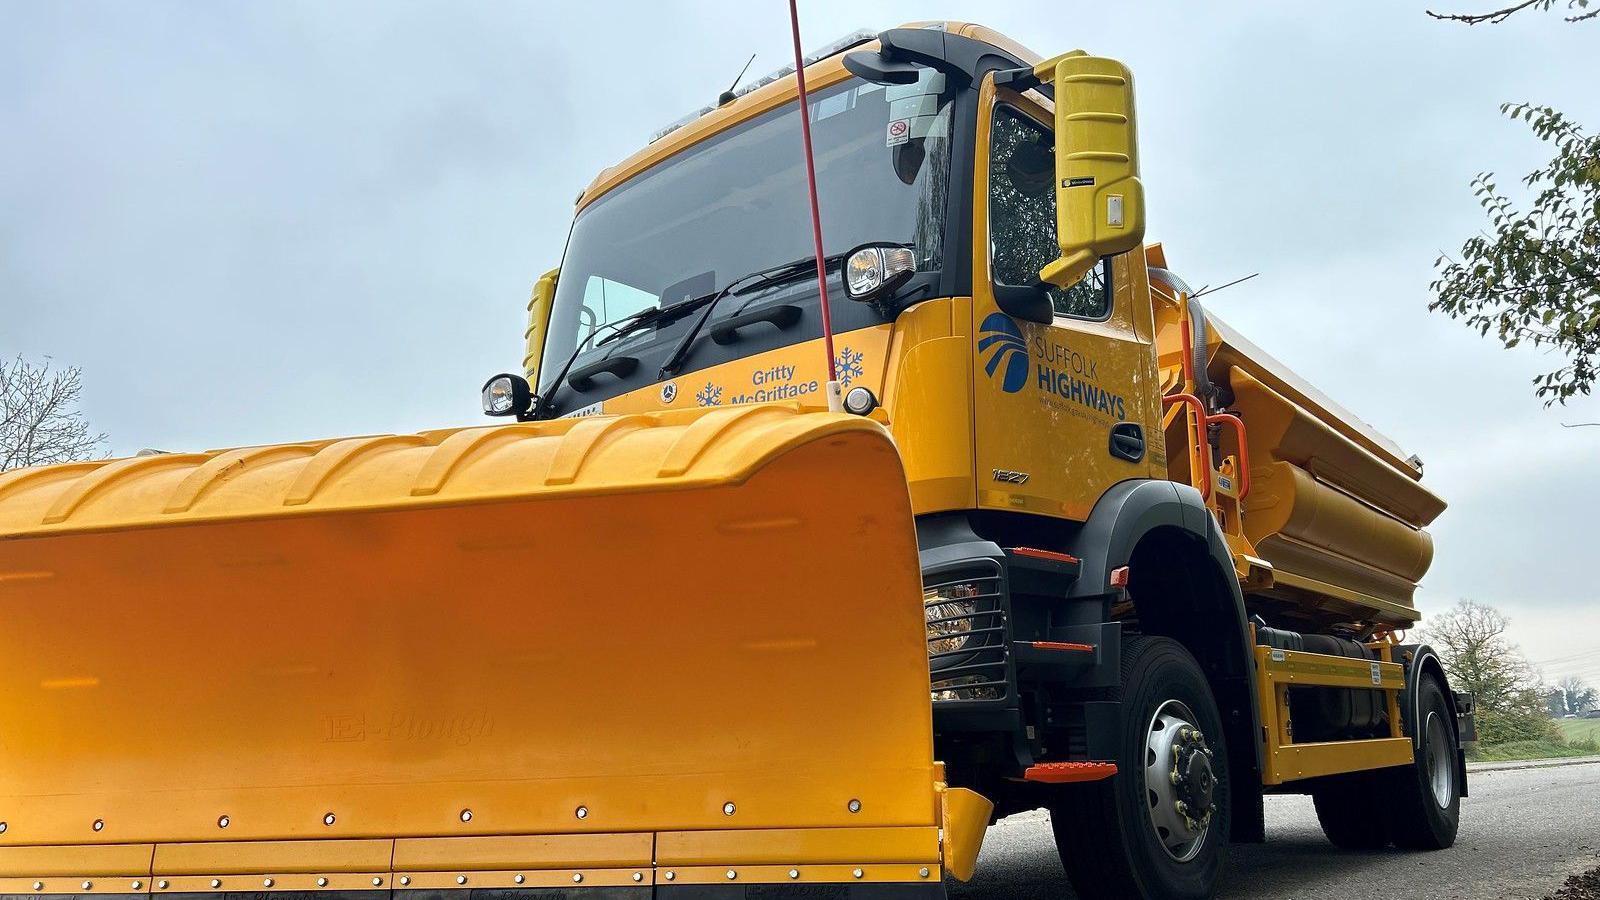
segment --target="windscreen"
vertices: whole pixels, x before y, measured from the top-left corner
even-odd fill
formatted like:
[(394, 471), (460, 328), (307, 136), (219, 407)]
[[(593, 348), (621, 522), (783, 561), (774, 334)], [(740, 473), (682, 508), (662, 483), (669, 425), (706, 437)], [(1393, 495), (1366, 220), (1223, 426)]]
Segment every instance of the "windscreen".
[[(814, 252), (797, 109), (791, 104), (691, 146), (607, 193), (578, 215), (562, 265), (544, 357), (555, 362), (604, 338), (603, 326), (645, 309), (708, 295), (743, 275), (805, 257)], [(916, 84), (885, 87), (855, 79), (811, 93), (809, 104), (825, 251), (832, 256), (866, 243), (898, 243), (914, 249), (919, 272), (941, 268), (943, 214), (949, 163), (950, 102), (941, 75), (928, 70)]]

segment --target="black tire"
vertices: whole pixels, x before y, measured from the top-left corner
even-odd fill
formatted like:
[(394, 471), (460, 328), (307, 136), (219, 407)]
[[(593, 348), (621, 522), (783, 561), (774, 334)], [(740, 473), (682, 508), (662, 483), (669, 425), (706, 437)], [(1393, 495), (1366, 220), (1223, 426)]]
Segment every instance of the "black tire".
[[(1195, 900), (1212, 897), (1223, 862), (1229, 830), (1230, 783), (1222, 721), (1210, 689), (1197, 662), (1184, 647), (1172, 639), (1127, 635), (1122, 642), (1122, 688), (1115, 693), (1125, 709), (1116, 776), (1103, 782), (1071, 786), (1051, 801), (1051, 819), (1059, 854), (1076, 893), (1083, 898), (1169, 898)], [(1192, 855), (1181, 861), (1171, 854), (1157, 832), (1145, 780), (1151, 721), (1171, 701), (1177, 701), (1192, 713), (1212, 752), (1211, 819), (1191, 848)]]
[(1374, 777), (1373, 773), (1358, 773), (1333, 779), (1312, 793), (1316, 813), (1323, 832), (1333, 845), (1342, 849), (1360, 851), (1374, 851), (1384, 849), (1390, 842), (1386, 812), (1388, 805), (1378, 792), (1383, 779)]
[(1390, 834), (1400, 849), (1427, 851), (1452, 847), (1458, 833), (1462, 784), (1457, 766), (1458, 740), (1455, 718), (1445, 698), (1443, 687), (1435, 677), (1425, 676), (1418, 686), (1417, 729), (1423, 740), (1413, 765), (1391, 772), (1394, 803), (1390, 817)]
[[(1426, 675), (1418, 686), (1419, 712), (1417, 728), (1422, 731), (1422, 747), (1412, 764), (1330, 778), (1313, 792), (1313, 800), (1322, 830), (1332, 844), (1343, 849), (1363, 851), (1380, 850), (1392, 842), (1402, 850), (1437, 850), (1452, 846), (1458, 832), (1461, 784), (1456, 767), (1456, 726), (1438, 679)], [(1441, 766), (1445, 769), (1436, 795), (1434, 778)]]

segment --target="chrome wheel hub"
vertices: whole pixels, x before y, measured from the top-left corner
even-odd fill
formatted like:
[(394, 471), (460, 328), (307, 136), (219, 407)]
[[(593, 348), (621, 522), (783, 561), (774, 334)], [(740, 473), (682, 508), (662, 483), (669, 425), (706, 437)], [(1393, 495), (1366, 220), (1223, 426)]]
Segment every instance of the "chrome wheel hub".
[(1168, 855), (1181, 863), (1192, 859), (1202, 846), (1215, 810), (1213, 799), (1216, 783), (1214, 754), (1190, 709), (1180, 701), (1170, 700), (1159, 706), (1146, 729), (1145, 782), (1147, 807), (1151, 825)]
[(1428, 778), (1435, 803), (1442, 809), (1448, 808), (1454, 795), (1455, 766), (1452, 757), (1448, 730), (1442, 718), (1434, 711), (1430, 711), (1426, 720), (1423, 750)]

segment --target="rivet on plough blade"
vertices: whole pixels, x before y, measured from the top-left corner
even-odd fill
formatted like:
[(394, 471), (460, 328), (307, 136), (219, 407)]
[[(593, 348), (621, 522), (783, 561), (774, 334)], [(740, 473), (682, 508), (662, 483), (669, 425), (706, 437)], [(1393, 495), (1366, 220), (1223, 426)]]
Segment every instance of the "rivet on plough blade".
[(457, 875), (456, 881), (458, 885), (463, 885), (467, 883), (467, 876), (463, 875)]
[(273, 878), (265, 878), (263, 881), (263, 886), (267, 888), (273, 887), (275, 883)]
[(38, 891), (43, 891), (44, 885), (42, 882), (37, 881), (33, 883), (33, 890), (37, 892)]
[(578, 806), (575, 812), (576, 819), (586, 819), (589, 813), (589, 812), (586, 806)]
[(726, 871), (726, 876), (728, 880), (735, 880), (737, 877), (737, 872), (731, 869)]
[(523, 884), (525, 881), (525, 877), (522, 873), (517, 873), (513, 879), (515, 884)]
[(801, 873), (796, 869), (789, 869), (788, 876), (792, 879), (798, 879)]
[(326, 887), (328, 884), (328, 879), (325, 877), (319, 877), (316, 882), (319, 887)]
[(930, 875), (930, 869), (927, 867), (923, 867), (919, 869), (919, 876), (923, 878), (928, 878)]
[(93, 883), (90, 881), (84, 881), (82, 884), (82, 889), (87, 891), (93, 889)]
[(8, 828), (8, 823), (0, 820), (0, 833), (5, 833)]
[(95, 819), (92, 825), (92, 829), (96, 832), (102, 831), (105, 824), (103, 819)]
[(736, 812), (736, 805), (732, 802), (726, 802), (723, 807), (723, 811), (726, 816), (733, 816)]
[(142, 881), (136, 880), (131, 883), (131, 889), (137, 891), (142, 889)]
[(210, 887), (214, 889), (219, 889), (222, 885), (221, 879), (212, 879), (210, 882)]
[(642, 873), (638, 872), (634, 872), (632, 875), (632, 880), (636, 882), (641, 882), (643, 878)]
[(381, 886), (383, 881), (382, 877), (372, 877), (372, 883), (374, 887)]
[(462, 809), (459, 815), (461, 821), (464, 823), (470, 822), (473, 817), (473, 811), (469, 808)]
[(160, 880), (157, 885), (158, 889), (164, 890), (169, 887), (169, 882), (166, 880)]
[(851, 799), (847, 805), (847, 807), (850, 813), (860, 813), (862, 806), (861, 802), (857, 799)]
[(400, 876), (399, 883), (403, 886), (408, 886), (411, 882), (410, 876)]
[(580, 873), (573, 873), (572, 880), (576, 883), (581, 883), (583, 880), (583, 875)]
[(219, 828), (227, 828), (230, 823), (230, 817), (227, 815), (223, 815), (218, 818), (217, 824)]
[(863, 869), (859, 868), (855, 868), (852, 873), (853, 877), (859, 879), (864, 878), (864, 873)]
[(668, 881), (675, 880), (675, 873), (671, 871), (667, 871), (664, 875), (664, 878)]
[(335, 814), (332, 812), (327, 812), (323, 818), (323, 821), (326, 826), (331, 826), (335, 824), (336, 818)]

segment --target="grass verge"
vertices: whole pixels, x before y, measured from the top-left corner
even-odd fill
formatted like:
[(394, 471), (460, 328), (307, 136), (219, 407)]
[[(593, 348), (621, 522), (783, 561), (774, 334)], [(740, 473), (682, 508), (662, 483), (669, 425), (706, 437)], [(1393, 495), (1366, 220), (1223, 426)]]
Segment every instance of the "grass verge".
[(1557, 720), (1557, 724), (1566, 740), (1574, 743), (1587, 742), (1600, 744), (1600, 719), (1575, 718), (1577, 719), (1563, 719)]
[(1531, 740), (1479, 746), (1468, 751), (1468, 759), (1474, 761), (1508, 761), (1600, 755), (1600, 744), (1590, 741)]

